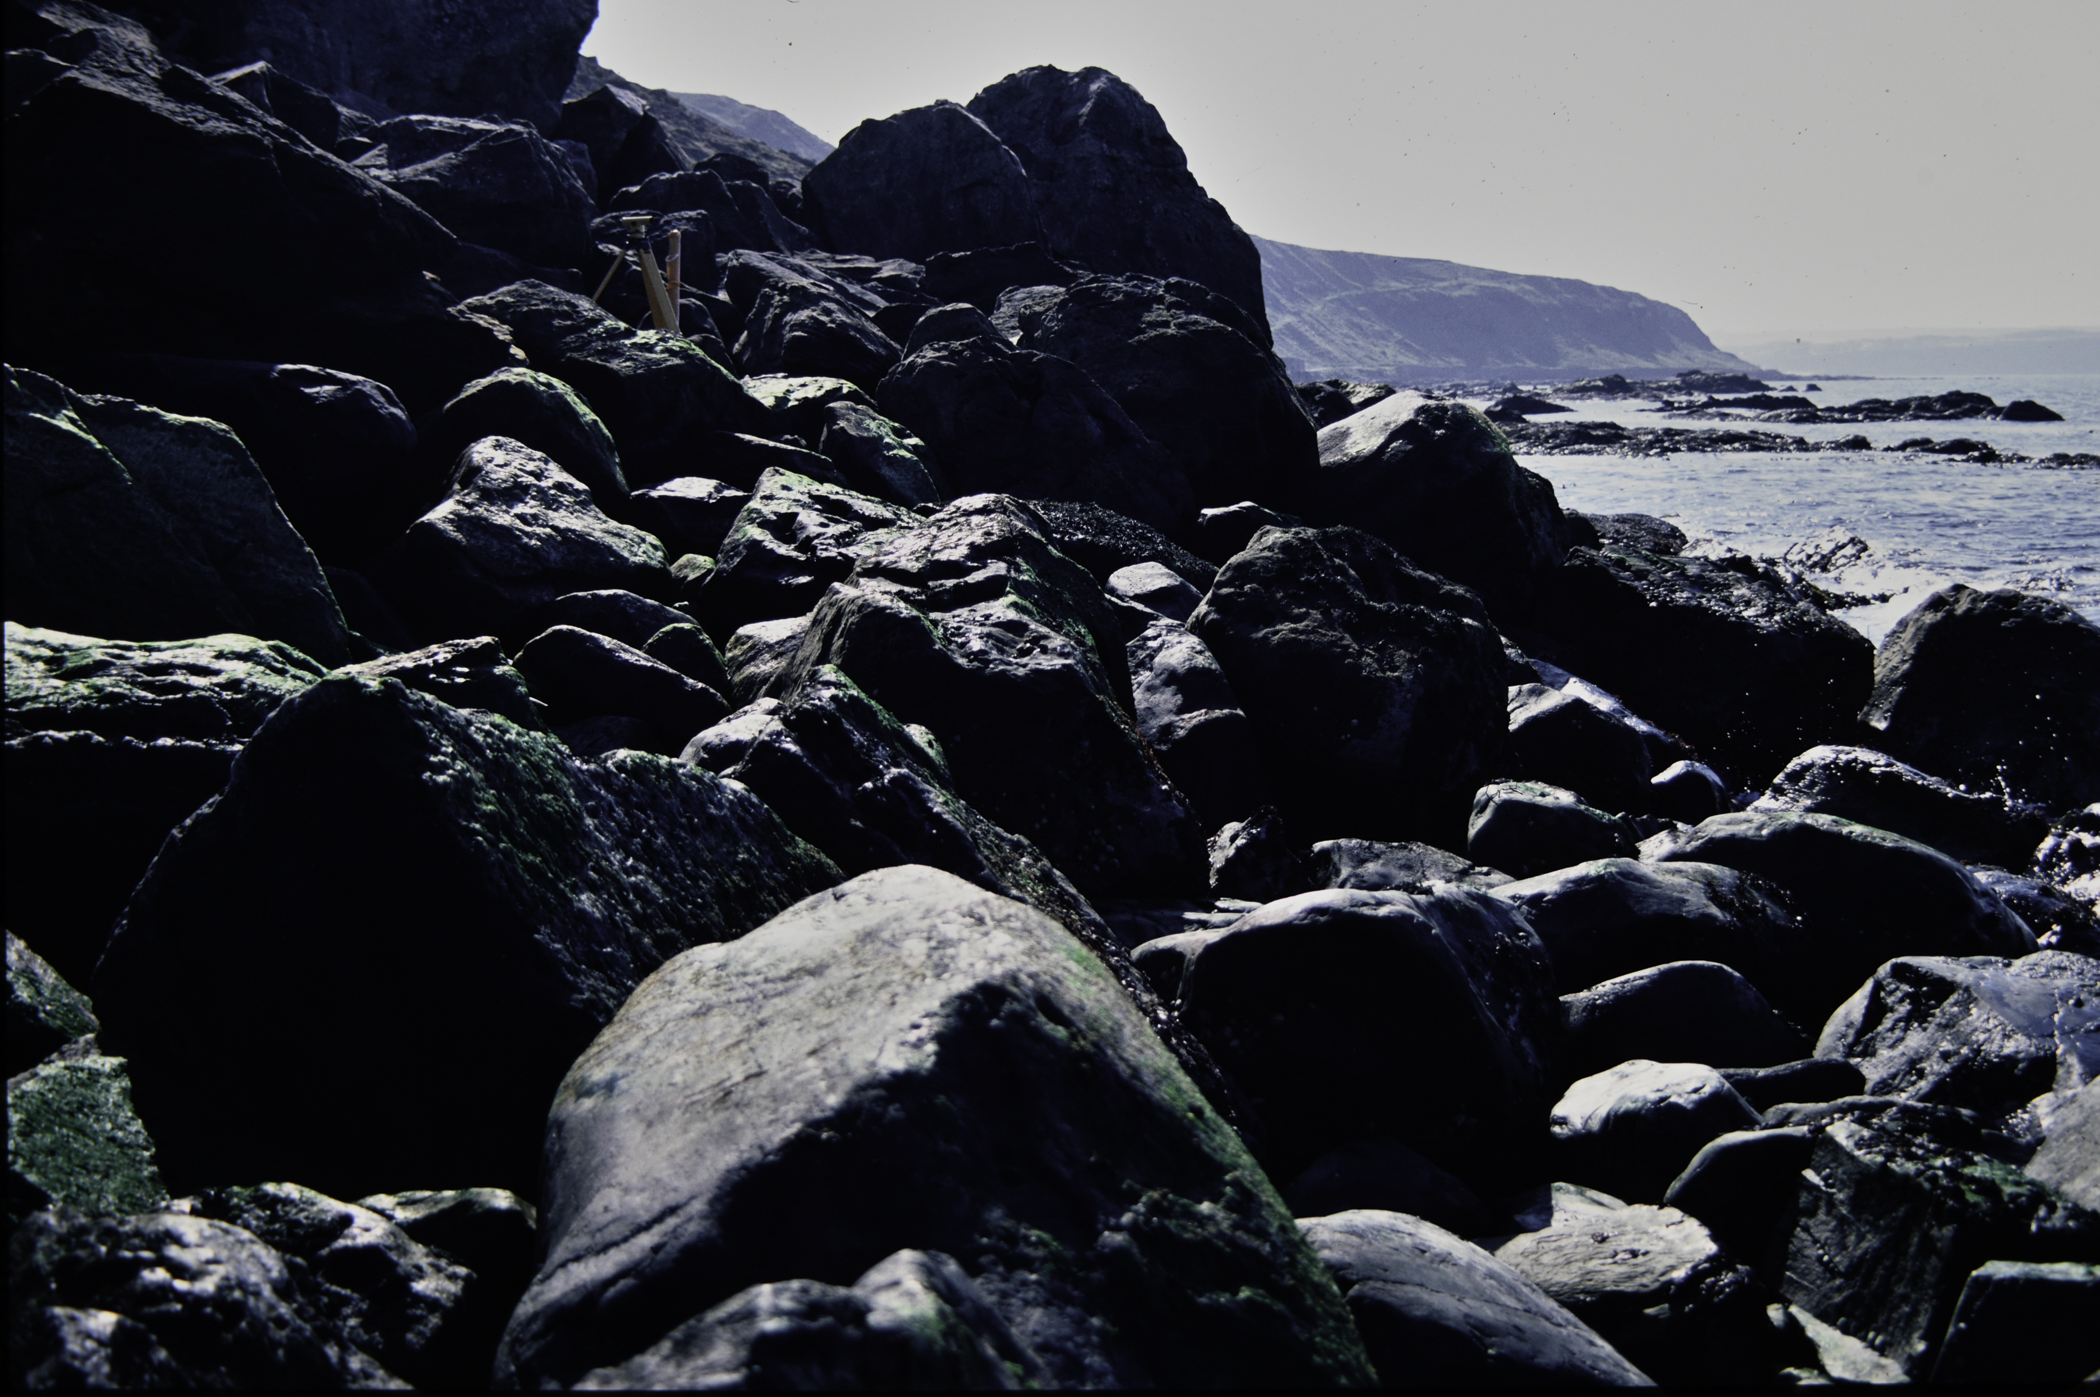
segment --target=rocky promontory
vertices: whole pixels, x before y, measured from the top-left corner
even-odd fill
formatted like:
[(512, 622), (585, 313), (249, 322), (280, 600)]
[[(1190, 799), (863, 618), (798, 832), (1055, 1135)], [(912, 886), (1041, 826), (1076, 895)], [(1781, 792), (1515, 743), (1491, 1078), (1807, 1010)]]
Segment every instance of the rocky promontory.
[[(1815, 580), (1845, 544), (1775, 562), (1694, 556), (1662, 519), (1574, 514), (1510, 452), (1513, 432), (1457, 398), (1290, 375), (1253, 242), (1195, 180), (1156, 108), (1110, 72), (1029, 67), (971, 97), (867, 120), (806, 171), (744, 148), (693, 149), (657, 93), (578, 66), (590, 6), (157, 5), (118, 15), (75, 0), (9, 0), (5, 328), (8, 1377), (13, 1387), (694, 1388), (1342, 1387), (2080, 1380), (2100, 1365), (2087, 1315), (2100, 1284), (2100, 628), (2047, 597), (1949, 587), (1871, 646)], [(681, 235), (677, 299), (623, 264), (631, 218), (656, 259)]]

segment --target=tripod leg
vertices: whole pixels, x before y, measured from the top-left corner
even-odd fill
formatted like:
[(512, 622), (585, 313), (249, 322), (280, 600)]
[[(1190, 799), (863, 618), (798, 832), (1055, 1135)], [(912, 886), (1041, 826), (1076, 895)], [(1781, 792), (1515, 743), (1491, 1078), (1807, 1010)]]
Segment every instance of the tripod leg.
[(599, 302), (615, 276), (627, 259), (627, 253), (624, 249), (618, 254), (602, 280), (592, 298), (594, 303)]

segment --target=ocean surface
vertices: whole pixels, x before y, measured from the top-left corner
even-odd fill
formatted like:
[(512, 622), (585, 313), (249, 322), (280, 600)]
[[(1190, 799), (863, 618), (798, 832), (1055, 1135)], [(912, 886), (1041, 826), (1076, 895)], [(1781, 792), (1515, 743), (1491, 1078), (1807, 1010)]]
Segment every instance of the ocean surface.
[[(1642, 512), (1670, 519), (1692, 539), (1694, 552), (1737, 551), (1775, 558), (1790, 545), (1838, 528), (1867, 542), (1872, 552), (1833, 577), (1837, 588), (1857, 594), (1889, 594), (1889, 600), (1836, 613), (1876, 642), (1931, 592), (1957, 581), (1981, 588), (2011, 587), (2059, 599), (2100, 623), (2100, 470), (1978, 464), (1957, 458), (1878, 450), (1910, 438), (1971, 438), (2036, 459), (2057, 452), (2100, 453), (2100, 374), (1838, 380), (1802, 394), (1820, 406), (1966, 390), (1987, 394), (2001, 404), (2030, 398), (2064, 415), (2064, 422), (2027, 424), (1978, 419), (1806, 426), (1735, 419), (1735, 424), (1815, 441), (1864, 435), (1877, 450), (1794, 453), (1683, 453), (1665, 456), (1519, 455), (1520, 462), (1551, 480), (1564, 507), (1590, 513)], [(1647, 400), (1575, 400), (1572, 413), (1534, 421), (1609, 420), (1632, 426), (1696, 428), (1728, 425), (1725, 421), (1658, 413)], [(1802, 392), (1806, 381), (1770, 379), (1774, 391)], [(1533, 390), (1551, 399), (1550, 385)]]

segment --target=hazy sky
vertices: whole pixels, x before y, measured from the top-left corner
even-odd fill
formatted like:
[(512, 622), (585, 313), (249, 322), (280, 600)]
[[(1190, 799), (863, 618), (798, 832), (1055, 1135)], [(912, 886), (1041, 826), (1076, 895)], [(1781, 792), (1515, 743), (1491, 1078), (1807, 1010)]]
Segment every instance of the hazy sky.
[(1251, 233), (1310, 246), (1434, 258), (1605, 283), (1680, 304), (1712, 335), (1819, 335), (1892, 327), (2003, 328), (2100, 324), (2100, 0), (1975, 4), (1843, 0), (1745, 5), (1692, 1), (1247, 4), (1218, 0), (600, 0), (602, 14), (583, 51), (644, 86), (723, 94), (780, 111), (832, 142), (858, 122), (943, 98), (962, 101), (1009, 72), (1034, 64), (1107, 67), (1159, 108), (1203, 186)]

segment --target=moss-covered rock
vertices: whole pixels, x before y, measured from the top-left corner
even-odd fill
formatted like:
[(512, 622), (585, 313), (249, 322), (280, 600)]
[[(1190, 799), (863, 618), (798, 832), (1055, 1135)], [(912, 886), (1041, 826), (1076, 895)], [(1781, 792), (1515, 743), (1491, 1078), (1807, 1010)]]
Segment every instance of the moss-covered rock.
[(9, 931), (6, 935), (7, 1004), (6, 1013), (6, 1074), (10, 1077), (31, 1067), (70, 1041), (95, 1033), (99, 1027), (88, 998), (77, 991), (46, 961)]
[(46, 1062), (8, 1080), (8, 1214), (10, 1228), (37, 1210), (60, 1205), (89, 1215), (121, 1215), (149, 1210), (164, 1203), (168, 1195), (155, 1165), (153, 1144), (132, 1108), (129, 1076), (124, 1059), (89, 1054), (70, 1060)]

